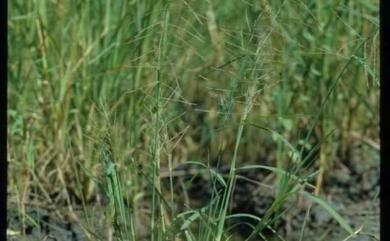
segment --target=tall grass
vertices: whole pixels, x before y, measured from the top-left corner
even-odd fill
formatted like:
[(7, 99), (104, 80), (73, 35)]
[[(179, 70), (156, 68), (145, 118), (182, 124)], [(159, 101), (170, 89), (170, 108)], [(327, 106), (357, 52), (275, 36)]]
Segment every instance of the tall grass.
[[(8, 119), (9, 203), (16, 203), (24, 224), (29, 217), (25, 210), (28, 203), (59, 207), (65, 203), (91, 239), (150, 240), (232, 240), (233, 220), (243, 216), (254, 220), (253, 233), (246, 239), (265, 238), (264, 231), (289, 211), (286, 207), (289, 199), (301, 194), (306, 186), (306, 198), (324, 207), (347, 232), (353, 232), (347, 221), (322, 200), (324, 181), (339, 161), (348, 159), (355, 138), (353, 132), (370, 143), (378, 141), (378, 0), (342, 1), (224, 1), (220, 0), (198, 1), (173, 0), (117, 1), (29, 1), (15, 0), (9, 3), (8, 35)], [(277, 190), (273, 203), (262, 218), (243, 213), (230, 213), (236, 182), (236, 171), (241, 168), (266, 169), (274, 173)], [(191, 164), (208, 171), (212, 194), (206, 205), (196, 208), (182, 198), (188, 190), (175, 176), (175, 166)], [(107, 212), (103, 218), (114, 231), (114, 235), (100, 231), (107, 229), (96, 226), (87, 207), (99, 202), (103, 193), (109, 200), (103, 207)], [(230, 167), (228, 175), (224, 176), (218, 170), (217, 165)], [(267, 156), (273, 163), (262, 163), (261, 156)], [(168, 172), (168, 186), (163, 181), (163, 172)], [(77, 213), (73, 207), (84, 206), (82, 213)]]

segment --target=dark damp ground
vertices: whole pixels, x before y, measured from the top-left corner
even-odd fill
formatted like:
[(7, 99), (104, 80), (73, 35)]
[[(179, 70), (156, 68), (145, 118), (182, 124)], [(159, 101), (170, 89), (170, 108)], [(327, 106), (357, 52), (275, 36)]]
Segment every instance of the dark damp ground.
[[(27, 208), (26, 212), (28, 216), (24, 221), (24, 230), (23, 229), (23, 221), (16, 210), (10, 209), (8, 211), (7, 223), (8, 225), (8, 230), (7, 232), (8, 240), (55, 240), (60, 240), (79, 241), (86, 240), (83, 230), (76, 224), (66, 220), (59, 220), (54, 217), (51, 212), (46, 209), (38, 208)], [(25, 235), (25, 237), (21, 235), (24, 231)]]
[[(347, 240), (362, 241), (379, 240), (379, 157), (371, 158), (367, 156), (373, 156), (365, 146), (356, 147), (350, 154), (349, 160), (339, 161), (333, 169), (333, 171), (328, 173), (323, 188), (323, 196), (355, 230), (361, 229), (356, 236), (346, 239), (348, 235), (332, 217), (320, 206), (315, 204), (311, 206), (310, 214), (306, 215), (310, 203), (303, 198), (299, 197), (289, 202), (290, 208), (282, 218), (273, 226), (275, 230), (283, 239), (277, 238), (271, 230), (266, 231), (268, 240), (316, 240), (337, 241)], [(58, 209), (39, 208), (27, 205), (26, 209), (27, 217), (23, 220), (16, 206), (9, 205), (7, 214), (8, 240), (45, 240), (49, 241), (62, 240), (66, 241), (105, 240), (110, 231), (108, 223), (105, 218), (104, 205), (89, 205), (88, 210), (89, 221), (93, 224), (86, 225), (88, 221), (81, 208), (73, 207), (73, 211), (79, 218), (84, 227), (93, 227), (90, 234), (75, 221), (71, 221), (68, 208)], [(233, 212), (246, 212), (261, 216), (272, 201), (272, 191), (243, 181), (238, 181), (234, 199)], [(242, 225), (238, 225), (234, 230), (237, 241), (249, 234), (249, 229)], [(200, 189), (194, 188), (190, 196), (194, 203), (202, 203), (201, 197), (207, 196)], [(148, 240), (147, 231), (147, 222), (138, 221), (136, 225), (137, 231), (145, 234), (143, 240)], [(302, 227), (306, 216), (307, 218), (303, 238), (301, 239)], [(193, 180), (195, 187), (203, 181)], [(260, 175), (257, 179), (264, 179), (264, 175)], [(257, 178), (251, 175), (252, 180)]]

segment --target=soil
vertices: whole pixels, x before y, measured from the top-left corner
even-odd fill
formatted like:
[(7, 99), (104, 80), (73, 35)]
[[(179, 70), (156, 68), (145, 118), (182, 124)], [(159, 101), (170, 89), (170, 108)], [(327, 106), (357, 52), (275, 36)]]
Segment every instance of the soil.
[[(338, 160), (332, 171), (327, 173), (322, 191), (323, 196), (340, 215), (347, 220), (354, 230), (362, 229), (356, 235), (347, 240), (362, 241), (379, 240), (379, 156), (376, 151), (372, 151), (366, 146), (361, 145), (354, 148), (346, 160)], [(303, 198), (299, 197), (289, 202), (292, 206), (288, 211), (273, 227), (283, 239), (273, 235), (273, 231), (268, 230), (267, 240), (284, 240), (288, 241), (309, 240), (317, 240), (338, 241), (345, 240), (349, 235), (325, 209)], [(68, 217), (66, 209), (60, 212), (66, 214), (62, 218), (55, 214), (57, 210), (27, 206), (26, 212), (29, 217), (23, 222), (16, 206), (9, 205), (7, 216), (7, 232), (8, 240), (49, 240), (53, 241), (57, 240), (72, 241), (97, 240), (92, 236), (88, 239), (87, 234), (77, 222)], [(250, 184), (246, 181), (238, 179), (232, 209), (232, 213), (244, 212), (262, 216), (273, 200), (273, 193), (266, 184), (263, 189), (257, 184)], [(109, 225), (104, 219), (104, 207), (99, 205), (90, 205), (89, 210), (90, 220), (96, 223), (90, 225), (101, 239), (106, 240)], [(193, 191), (189, 193), (191, 205), (201, 205), (207, 195), (195, 187), (206, 186), (204, 180), (192, 179)], [(236, 236), (245, 237), (249, 232), (248, 228), (239, 225), (234, 229)], [(79, 221), (86, 227), (85, 213), (81, 209), (73, 211), (83, 220)], [(263, 183), (269, 173), (263, 173), (262, 175), (248, 174), (257, 177), (253, 178)], [(147, 228), (138, 222), (137, 230), (144, 229), (144, 240), (148, 240), (147, 235)], [(305, 227), (302, 238), (302, 227), (305, 222)], [(311, 206), (309, 214), (307, 208)]]

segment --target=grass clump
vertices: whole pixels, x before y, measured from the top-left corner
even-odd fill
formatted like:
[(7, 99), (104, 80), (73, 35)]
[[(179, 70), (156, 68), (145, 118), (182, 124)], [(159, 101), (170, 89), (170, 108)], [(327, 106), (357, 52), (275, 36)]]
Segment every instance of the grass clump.
[[(284, 240), (288, 235), (302, 241), (318, 236), (328, 240), (349, 239), (362, 233), (370, 233), (356, 223), (357, 218), (344, 216), (348, 200), (356, 198), (354, 183), (361, 182), (365, 193), (378, 187), (373, 179), (378, 167), (378, 5), (376, 0), (310, 2), (294, 1), (183, 1), (179, 0), (137, 1), (28, 1), (16, 0), (9, 3), (8, 18), (8, 119), (9, 205), (17, 209), (21, 222), (21, 233), (27, 235), (30, 206), (49, 207), (57, 211), (52, 215), (61, 220), (68, 220), (82, 227), (85, 240), (120, 240)], [(243, 179), (252, 185), (245, 192), (246, 200), (259, 199), (260, 211), (238, 209)], [(332, 217), (326, 227), (312, 227), (311, 212), (320, 220)], [(250, 232), (242, 236), (241, 225), (249, 227)], [(253, 179), (241, 173), (249, 171), (255, 173)], [(367, 160), (365, 165), (356, 165), (358, 159)], [(338, 181), (343, 184), (343, 192), (337, 190)], [(370, 193), (361, 203), (374, 198)], [(317, 210), (318, 205), (326, 214)]]

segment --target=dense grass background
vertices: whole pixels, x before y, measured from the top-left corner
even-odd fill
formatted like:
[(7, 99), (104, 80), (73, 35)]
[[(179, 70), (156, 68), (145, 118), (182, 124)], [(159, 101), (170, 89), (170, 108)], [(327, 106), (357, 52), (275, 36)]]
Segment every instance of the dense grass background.
[[(302, 177), (318, 171), (313, 181), (315, 195), (322, 195), (321, 187), (329, 172), (337, 168), (337, 161), (348, 158), (356, 140), (364, 141), (371, 156), (378, 154), (379, 62), (378, 0), (343, 1), (339, 0), (323, 1), (276, 0), (248, 1), (229, 0), (189, 1), (182, 0), (162, 1), (89, 0), (79, 1), (68, 0), (34, 1), (13, 0), (9, 2), (8, 18), (8, 121), (9, 203), (15, 204), (23, 217), (26, 203), (33, 202), (45, 206), (68, 206), (68, 212), (73, 212), (72, 196), (77, 197), (85, 208), (104, 192), (111, 199), (106, 218), (111, 220), (119, 238), (126, 240), (137, 240), (138, 235), (134, 224), (141, 200), (150, 202), (147, 225), (153, 230), (151, 240), (227, 240), (226, 222), (231, 193), (234, 188), (235, 168), (250, 164), (271, 166)], [(213, 199), (207, 221), (191, 215), (200, 227), (198, 231), (182, 230), (174, 223), (191, 220), (177, 208), (182, 202), (174, 191), (173, 168), (186, 162), (216, 166), (217, 162), (233, 167), (227, 179), (215, 174), (213, 179), (226, 185), (225, 192)], [(279, 187), (280, 203), (284, 200), (283, 196), (299, 185), (279, 172), (274, 184)], [(170, 183), (167, 187), (161, 184), (160, 175), (169, 177)], [(94, 232), (91, 220), (87, 220), (86, 228)], [(264, 164), (264, 156), (273, 161)], [(269, 210), (279, 212), (273, 205)]]

